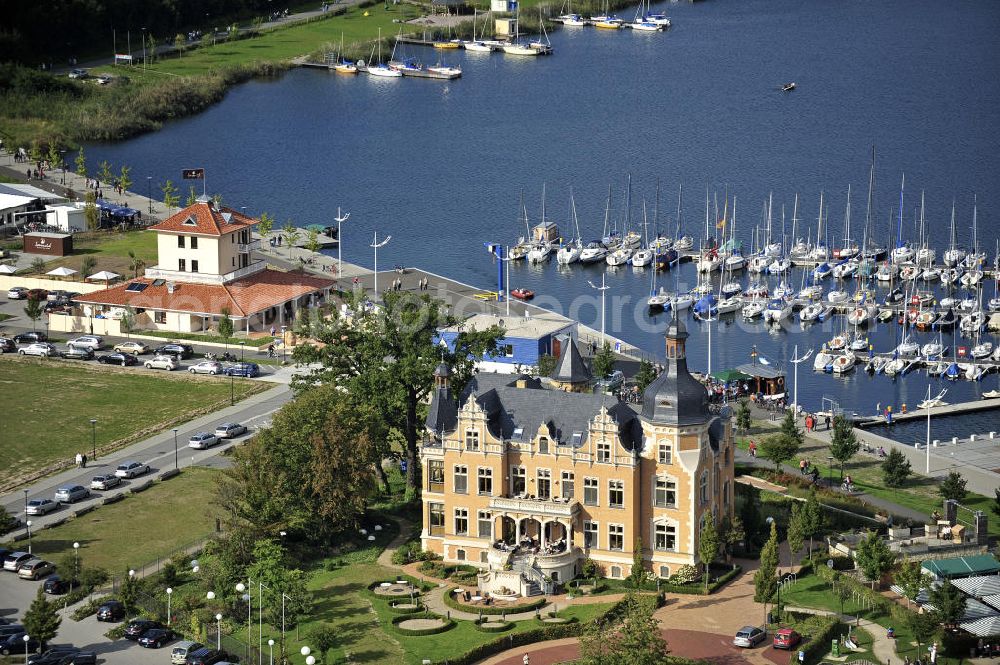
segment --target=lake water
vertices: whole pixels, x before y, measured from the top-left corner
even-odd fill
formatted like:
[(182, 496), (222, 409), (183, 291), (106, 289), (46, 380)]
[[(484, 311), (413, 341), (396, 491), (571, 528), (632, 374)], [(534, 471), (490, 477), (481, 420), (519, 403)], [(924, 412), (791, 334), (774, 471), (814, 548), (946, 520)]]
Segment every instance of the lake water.
[[(794, 194), (801, 194), (799, 216), (815, 232), (820, 192), (825, 190), (831, 240), (841, 237), (848, 184), (853, 185), (854, 236), (863, 226), (872, 144), (877, 152), (873, 235), (884, 245), (895, 235), (900, 178), (905, 170), (904, 235), (912, 240), (920, 191), (925, 190), (928, 233), (940, 252), (947, 246), (951, 200), (956, 200), (959, 242), (970, 244), (973, 194), (979, 195), (979, 241), (992, 253), (996, 240), (1000, 161), (1000, 4), (991, 2), (750, 0), (713, 2), (662, 5), (676, 24), (667, 34), (566, 28), (551, 35), (555, 56), (538, 59), (409, 47), (404, 54), (461, 65), (465, 76), (453, 82), (406, 79), (347, 78), (316, 70), (294, 70), (279, 80), (250, 82), (231, 91), (223, 102), (198, 116), (172, 123), (159, 132), (119, 144), (87, 146), (90, 160), (132, 165), (134, 181), (178, 181), (181, 168), (206, 167), (209, 193), (222, 193), (224, 203), (299, 224), (330, 223), (338, 205), (352, 213), (344, 227), (345, 259), (371, 266), (371, 234), (392, 234), (392, 242), (380, 252), (381, 265), (413, 265), (494, 290), (496, 269), (483, 242), (513, 244), (524, 231), (517, 198), (523, 189), (532, 223), (540, 217), (542, 185), (546, 184), (546, 214), (570, 237), (569, 193), (572, 186), (584, 238), (601, 237), (608, 186), (613, 185), (612, 219), (624, 219), (623, 196), (627, 174), (632, 173), (632, 223), (641, 222), (643, 198), (652, 224), (656, 182), (663, 184), (657, 222), (669, 236), (675, 229), (678, 185), (684, 185), (682, 231), (700, 239), (704, 235), (706, 187), (720, 200), (735, 196), (737, 233), (748, 243), (772, 191), (776, 234), (782, 205), (790, 221)], [(932, 380), (917, 372), (897, 381), (856, 373), (843, 378), (812, 374), (810, 361), (800, 371), (800, 401), (814, 409), (827, 394), (847, 408), (868, 413), (878, 402), (917, 403)], [(736, 320), (717, 324), (713, 338), (713, 370), (747, 362), (751, 345), (778, 364), (834, 335), (837, 324), (774, 332)], [(600, 280), (604, 265), (559, 269), (554, 262), (541, 267), (514, 265), (510, 284), (535, 289), (541, 302), (599, 328), (599, 300), (587, 280)], [(650, 319), (643, 305), (652, 274), (627, 268), (608, 274), (608, 331), (655, 353), (661, 353), (664, 315)], [(980, 384), (960, 382), (952, 386), (948, 401), (969, 399), (998, 386), (995, 375)], [(696, 284), (691, 264), (657, 280), (668, 289)], [(877, 351), (890, 349), (898, 332), (885, 326), (871, 335)], [(706, 344), (691, 343), (691, 366), (705, 368)], [(799, 87), (788, 95), (777, 90), (787, 80)], [(798, 288), (801, 272), (788, 278)], [(690, 322), (694, 334), (705, 326)]]

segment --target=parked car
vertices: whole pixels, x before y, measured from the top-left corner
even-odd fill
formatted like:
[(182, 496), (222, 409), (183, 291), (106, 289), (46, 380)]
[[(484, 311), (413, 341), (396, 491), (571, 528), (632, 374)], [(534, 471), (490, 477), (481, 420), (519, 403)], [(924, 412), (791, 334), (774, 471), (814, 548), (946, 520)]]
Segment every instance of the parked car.
[(171, 371), (180, 367), (174, 356), (166, 355), (157, 355), (152, 358), (145, 361), (144, 366), (148, 369), (161, 369)]
[(144, 343), (136, 341), (129, 341), (116, 344), (113, 348), (113, 352), (126, 353), (134, 355), (141, 355), (149, 352), (150, 348)]
[(56, 502), (46, 498), (40, 498), (36, 499), (33, 499), (28, 502), (26, 512), (29, 515), (44, 515), (59, 508), (59, 504)]
[(43, 587), (44, 593), (51, 595), (61, 595), (66, 593), (70, 590), (71, 582), (63, 579), (58, 575), (50, 575), (45, 581)]
[(109, 622), (122, 620), (125, 616), (125, 610), (123, 604), (116, 600), (110, 600), (103, 603), (98, 609), (96, 615), (96, 620)]
[(617, 390), (623, 385), (625, 378), (623, 373), (619, 370), (615, 370), (606, 377), (596, 382), (595, 388), (595, 392), (613, 392)]
[(217, 426), (215, 430), (215, 436), (220, 439), (229, 439), (243, 434), (247, 432), (247, 427), (238, 423), (224, 423)]
[(36, 288), (35, 289), (31, 289), (27, 292), (26, 297), (29, 300), (36, 300), (40, 302), (44, 302), (47, 301), (49, 292), (46, 289)]
[(123, 366), (132, 366), (137, 365), (139, 361), (136, 356), (126, 353), (109, 353), (97, 357), (98, 362), (105, 364), (114, 364)]
[(4, 337), (0, 337), (0, 353), (9, 353), (16, 352), (17, 346), (13, 340), (9, 338)]
[(104, 343), (102, 338), (98, 336), (88, 335), (86, 336), (82, 336), (72, 339), (67, 342), (67, 346), (72, 347), (87, 348), (93, 351), (96, 351), (103, 347)]
[(773, 647), (777, 649), (791, 649), (801, 642), (801, 635), (791, 628), (782, 628), (775, 633), (773, 639)]
[(194, 353), (193, 347), (191, 345), (172, 342), (163, 345), (155, 349), (155, 353), (159, 355), (170, 355), (175, 356), (179, 359), (187, 359), (193, 357)]
[(766, 633), (762, 628), (751, 626), (745, 626), (737, 631), (732, 644), (738, 647), (751, 648), (763, 641), (766, 637)]
[(25, 630), (23, 625), (13, 623), (0, 626), (0, 642), (5, 641), (9, 636), (17, 634), (24, 634)]
[(171, 651), (171, 661), (172, 665), (186, 665), (187, 656), (201, 649), (205, 648), (202, 643), (184, 640), (174, 645)]
[(97, 665), (97, 656), (96, 652), (90, 651), (81, 651), (74, 654), (63, 662), (61, 665)]
[(49, 357), (57, 354), (57, 350), (55, 346), (47, 342), (35, 342), (37, 343), (32, 343), (18, 349), (18, 354), (23, 355), (29, 355), (43, 357)]
[(28, 552), (11, 552), (3, 561), (3, 570), (11, 572), (17, 572), (23, 564), (37, 558)]
[(73, 503), (90, 497), (90, 491), (81, 485), (74, 485), (70, 486), (64, 486), (57, 489), (54, 496), (54, 501), (62, 503)]
[(43, 332), (34, 331), (17, 334), (12, 340), (18, 345), (35, 343), (36, 342), (44, 342), (48, 340), (47, 335)]
[(90, 486), (91, 489), (104, 491), (120, 485), (122, 480), (115, 474), (103, 474), (98, 476), (93, 477)]
[(72, 79), (85, 79), (89, 77), (89, 73), (87, 69), (81, 68), (75, 68), (70, 71), (68, 76)]
[(213, 434), (206, 432), (198, 432), (189, 438), (189, 447), (196, 449), (206, 449), (218, 443), (219, 439)]
[(260, 376), (260, 367), (255, 363), (236, 363), (224, 369), (224, 373), (228, 376), (236, 376), (250, 378), (254, 378)]
[(189, 372), (193, 374), (204, 374), (217, 375), (223, 373), (224, 369), (221, 363), (213, 360), (203, 360), (189, 367)]
[(72, 346), (59, 352), (60, 356), (65, 359), (69, 359), (87, 361), (95, 359), (95, 352), (89, 348)]
[(106, 85), (112, 82), (112, 77), (107, 74), (98, 74), (95, 79), (95, 83), (98, 85)]
[(175, 640), (176, 636), (171, 630), (160, 628), (153, 628), (144, 632), (137, 640), (138, 644), (146, 648), (160, 648), (166, 644)]
[(224, 660), (224, 656), (222, 652), (208, 647), (204, 647), (188, 654), (185, 661), (186, 665), (216, 665)]
[(55, 566), (50, 562), (39, 559), (34, 559), (26, 562), (18, 569), (17, 573), (18, 577), (22, 579), (37, 580), (46, 577), (55, 571)]
[(28, 289), (24, 287), (16, 286), (11, 288), (7, 291), (7, 295), (8, 299), (13, 300), (18, 300), (27, 298)]
[(37, 652), (41, 646), (38, 640), (30, 636), (27, 641), (23, 640), (26, 633), (22, 632), (11, 635), (4, 642), (0, 643), (0, 654), (5, 655), (31, 653)]
[(134, 461), (127, 461), (118, 465), (115, 472), (115, 475), (120, 478), (126, 478), (130, 479), (147, 473), (150, 469), (148, 465)]
[(27, 661), (27, 665), (69, 665), (78, 661), (73, 657), (80, 653), (80, 649), (72, 646), (57, 646), (49, 649), (43, 653), (37, 656), (31, 656)]
[(162, 624), (154, 620), (142, 619), (133, 619), (128, 622), (124, 631), (124, 635), (125, 639), (136, 641), (149, 630), (162, 628)]

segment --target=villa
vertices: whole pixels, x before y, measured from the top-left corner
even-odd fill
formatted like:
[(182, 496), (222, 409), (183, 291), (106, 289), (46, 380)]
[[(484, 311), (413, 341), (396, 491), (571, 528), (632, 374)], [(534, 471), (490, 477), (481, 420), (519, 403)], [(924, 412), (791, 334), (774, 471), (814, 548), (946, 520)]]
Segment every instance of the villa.
[(549, 378), (479, 372), (464, 386), (453, 386), (451, 369), (442, 363), (435, 373), (436, 386), (426, 423), (427, 439), (420, 452), (424, 471), (422, 548), (442, 556), (446, 563), (464, 563), (478, 566), (481, 592), (526, 595), (542, 592), (579, 574), (584, 560), (590, 558), (612, 579), (630, 575), (635, 549), (640, 546), (644, 569), (663, 579), (685, 564), (696, 564), (700, 529), (709, 520), (719, 521), (733, 514), (734, 443), (729, 416), (710, 412), (706, 389), (687, 370), (685, 345), (688, 335), (683, 323), (675, 318), (666, 329), (666, 369), (646, 388), (640, 412), (610, 395), (592, 393), (592, 376), (572, 337), (563, 345), (556, 368)]

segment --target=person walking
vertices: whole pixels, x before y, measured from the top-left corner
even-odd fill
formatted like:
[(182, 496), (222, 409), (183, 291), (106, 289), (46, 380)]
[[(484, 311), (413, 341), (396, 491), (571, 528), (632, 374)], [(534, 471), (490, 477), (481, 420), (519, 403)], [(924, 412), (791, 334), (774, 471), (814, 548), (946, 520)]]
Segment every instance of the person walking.
[(825, 422), (826, 430), (829, 431), (831, 427), (831, 417), (827, 414), (825, 417)]
[(75, 462), (77, 466), (77, 467), (82, 468), (82, 454), (78, 452), (75, 457)]

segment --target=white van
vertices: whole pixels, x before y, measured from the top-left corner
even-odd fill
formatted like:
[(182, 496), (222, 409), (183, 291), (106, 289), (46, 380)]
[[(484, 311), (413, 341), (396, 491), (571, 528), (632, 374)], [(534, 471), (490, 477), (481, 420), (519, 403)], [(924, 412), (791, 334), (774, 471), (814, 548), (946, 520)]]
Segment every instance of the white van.
[(174, 645), (171, 652), (171, 663), (175, 665), (184, 665), (189, 654), (205, 646), (201, 643), (190, 641), (181, 641)]

